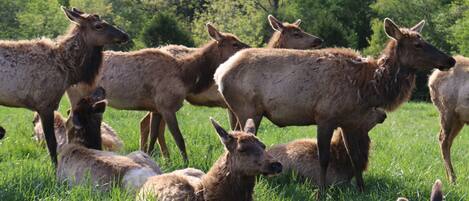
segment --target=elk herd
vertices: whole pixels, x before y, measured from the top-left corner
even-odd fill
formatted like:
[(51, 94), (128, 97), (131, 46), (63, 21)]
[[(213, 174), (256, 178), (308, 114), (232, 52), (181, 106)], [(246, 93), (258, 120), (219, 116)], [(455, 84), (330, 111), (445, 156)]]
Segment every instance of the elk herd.
[[(274, 175), (291, 170), (319, 187), (317, 197), (322, 198), (327, 186), (348, 182), (355, 178), (358, 191), (365, 191), (363, 173), (367, 168), (371, 141), (368, 132), (386, 119), (386, 112), (392, 112), (409, 99), (415, 85), (416, 71), (436, 69), (428, 80), (432, 101), (440, 113), (441, 125), (439, 141), (447, 175), (452, 184), (457, 180), (452, 166), (450, 149), (454, 139), (469, 120), (469, 59), (461, 56), (449, 56), (424, 40), (421, 33), (426, 21), (420, 22), (411, 28), (401, 28), (388, 18), (384, 19), (384, 29), (389, 39), (381, 55), (376, 58), (362, 56), (359, 52), (348, 48), (320, 48), (323, 40), (300, 29), (301, 20), (291, 23), (282, 22), (269, 14), (268, 20), (274, 32), (266, 48), (252, 48), (233, 34), (221, 32), (211, 24), (205, 25), (211, 41), (197, 48), (173, 45), (127, 52), (105, 51), (103, 46), (127, 42), (130, 38), (125, 32), (101, 19), (98, 15), (85, 13), (75, 8), (61, 8), (72, 24), (67, 32), (56, 39), (42, 39), (18, 41), (0, 41), (0, 106), (25, 108), (37, 112), (33, 122), (36, 139), (46, 144), (59, 181), (72, 186), (90, 182), (98, 189), (105, 191), (116, 185), (135, 193), (137, 200), (252, 200), (256, 177), (260, 175)], [(214, 120), (210, 120), (225, 150), (208, 172), (190, 168), (164, 173), (147, 153), (151, 153), (157, 141), (164, 158), (170, 155), (164, 136), (165, 125), (169, 130), (186, 164), (189, 160), (183, 135), (179, 127), (176, 113), (183, 105), (184, 100), (196, 106), (218, 107), (227, 109), (232, 131), (227, 131)], [(123, 148), (123, 144), (114, 130), (102, 120), (107, 106), (122, 110), (149, 111), (140, 124), (140, 150), (126, 155), (120, 155), (114, 152)], [(317, 125), (317, 140), (302, 139), (267, 148), (256, 135), (263, 116), (279, 127)], [(66, 119), (56, 112), (66, 91), (72, 107)], [(441, 181), (436, 181), (431, 200), (442, 200)], [(10, 134), (0, 125), (0, 139)]]

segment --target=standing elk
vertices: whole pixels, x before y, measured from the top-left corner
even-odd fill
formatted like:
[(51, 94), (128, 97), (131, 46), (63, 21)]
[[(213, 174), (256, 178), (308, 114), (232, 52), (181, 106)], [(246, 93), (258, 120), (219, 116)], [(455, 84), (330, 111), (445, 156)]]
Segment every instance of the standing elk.
[(54, 133), (54, 112), (59, 106), (60, 100), (67, 88), (79, 82), (92, 83), (98, 73), (101, 63), (103, 45), (126, 42), (129, 38), (127, 34), (103, 20), (97, 15), (87, 14), (75, 9), (61, 8), (72, 23), (68, 32), (55, 41), (48, 39), (43, 39), (24, 41), (0, 41), (0, 105), (25, 108), (38, 112), (42, 121), (47, 145), (53, 164), (57, 164), (56, 140)]
[(456, 66), (448, 71), (441, 71), (437, 70), (433, 72), (429, 79), (429, 87), (432, 101), (440, 113), (440, 125), (441, 127), (439, 137), (440, 147), (445, 166), (447, 176), (451, 183), (456, 183), (456, 177), (451, 160), (451, 147), (454, 139), (459, 133), (465, 124), (469, 124), (469, 59), (461, 56), (456, 56)]
[(251, 49), (240, 51), (219, 67), (215, 74), (215, 79), (220, 91), (231, 111), (231, 124), (234, 129), (249, 118), (254, 118), (256, 126), (260, 124), (262, 117), (266, 117), (276, 125), (280, 127), (288, 126), (317, 125), (318, 156), (321, 168), (319, 182), (320, 192), (324, 192), (326, 185), (326, 175), (330, 157), (330, 143), (334, 129), (341, 127), (343, 131), (344, 140), (348, 148), (354, 170), (357, 186), (360, 191), (364, 191), (364, 184), (360, 168), (356, 164), (362, 164), (361, 160), (365, 160), (365, 150), (361, 150), (355, 136), (361, 136), (368, 135), (369, 125), (374, 123), (377, 119), (367, 119), (365, 114), (376, 108), (382, 108), (388, 111), (392, 111), (409, 99), (415, 83), (415, 74), (418, 69), (428, 69), (434, 67), (444, 70), (454, 66), (455, 60), (428, 43), (421, 37), (420, 33), (424, 25), (422, 21), (410, 29), (400, 28), (387, 17), (384, 21), (384, 29), (390, 40), (379, 59), (364, 58), (354, 50), (342, 48), (334, 48), (304, 51), (300, 50), (274, 49)]
[[(152, 48), (131, 52), (121, 52), (105, 51), (104, 56), (103, 70), (97, 82), (97, 86), (104, 87), (108, 95), (109, 106), (119, 109), (152, 111), (151, 130), (156, 130), (159, 126), (162, 119), (166, 122), (176, 142), (184, 161), (188, 162), (185, 143), (177, 122), (176, 113), (182, 106), (184, 100), (189, 93), (197, 93), (203, 91), (213, 84), (213, 74), (218, 66), (239, 50), (249, 47), (232, 34), (219, 32), (213, 25), (207, 24), (208, 33), (213, 40), (196, 51), (182, 58), (175, 58), (167, 53), (158, 49)], [(88, 85), (85, 84), (71, 88), (67, 91), (72, 104), (94, 89)], [(141, 149), (146, 150), (148, 134), (141, 136)], [(170, 154), (163, 151), (164, 156)]]
[[(101, 135), (102, 145), (105, 150), (114, 151), (118, 151), (123, 148), (123, 144), (122, 140), (118, 137), (117, 133), (108, 125), (102, 121), (101, 126)], [(60, 150), (62, 146), (69, 142), (67, 142), (65, 123), (66, 121), (59, 112), (55, 112), (54, 116), (54, 126), (55, 134), (57, 141), (57, 149)], [(41, 122), (39, 116), (36, 112), (33, 120), (34, 130), (34, 139), (38, 141), (41, 145), (44, 141), (44, 135)]]
[(190, 177), (171, 173), (150, 177), (140, 190), (138, 197), (141, 200), (146, 200), (150, 198), (155, 198), (162, 201), (251, 201), (257, 176), (261, 174), (268, 175), (279, 174), (282, 170), (282, 164), (274, 160), (265, 150), (265, 145), (254, 136), (255, 130), (254, 123), (250, 118), (247, 123), (244, 131), (233, 131), (229, 133), (218, 124), (215, 120), (211, 119), (213, 125), (226, 151), (215, 163), (211, 168), (208, 173), (200, 177), (196, 176)]
[(145, 183), (148, 177), (162, 173), (159, 167), (149, 156), (142, 152), (138, 151), (125, 156), (118, 155), (112, 152), (101, 151), (101, 127), (102, 117), (106, 107), (106, 103), (104, 100), (104, 89), (98, 88), (93, 94), (80, 100), (70, 114), (66, 123), (67, 135), (69, 143), (64, 145), (59, 151), (59, 158), (57, 172), (57, 180), (61, 182), (67, 182), (70, 186), (86, 183), (88, 178), (96, 188), (100, 190), (109, 190), (115, 183), (123, 187), (128, 190), (137, 190)]
[[(323, 41), (318, 37), (310, 34), (302, 30), (299, 26), (302, 20), (298, 19), (295, 23), (282, 22), (271, 15), (268, 15), (268, 20), (274, 32), (268, 43), (267, 48), (278, 48), (301, 49), (319, 48)], [(217, 107), (226, 108), (225, 102), (217, 89), (217, 85), (213, 84), (206, 90), (199, 93), (189, 93), (186, 98), (186, 99), (190, 104), (198, 106)], [(151, 131), (158, 131), (158, 134), (151, 133), (151, 137), (149, 143), (148, 152), (151, 152), (157, 139), (160, 146), (160, 148), (163, 153), (167, 153), (164, 137), (164, 122), (162, 120), (158, 129), (154, 129)], [(181, 58), (188, 54), (197, 50), (197, 48), (190, 48), (180, 45), (168, 45), (159, 49), (165, 51), (177, 58)], [(141, 135), (144, 136), (150, 132), (151, 118), (151, 114), (149, 113), (141, 120)], [(154, 137), (158, 136), (156, 140)]]

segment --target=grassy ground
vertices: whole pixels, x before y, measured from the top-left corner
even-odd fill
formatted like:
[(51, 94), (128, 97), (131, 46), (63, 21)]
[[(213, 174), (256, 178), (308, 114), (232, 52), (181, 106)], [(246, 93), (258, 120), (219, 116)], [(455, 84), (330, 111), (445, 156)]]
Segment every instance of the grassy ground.
[[(432, 183), (438, 178), (443, 180), (446, 200), (469, 200), (469, 167), (466, 165), (469, 161), (467, 149), (469, 142), (468, 130), (463, 130), (453, 146), (452, 157), (458, 177), (458, 185), (449, 185), (445, 177), (444, 170), (438, 147), (437, 134), (439, 130), (438, 115), (434, 107), (426, 103), (407, 103), (397, 111), (389, 114), (385, 123), (374, 128), (370, 134), (373, 141), (369, 169), (364, 175), (367, 190), (363, 193), (356, 192), (353, 184), (333, 187), (328, 191), (327, 200), (394, 200), (400, 196), (406, 196), (413, 200), (428, 200)], [(99, 193), (93, 190), (92, 186), (69, 187), (56, 183), (54, 171), (45, 148), (41, 147), (32, 140), (32, 112), (25, 110), (0, 107), (0, 124), (6, 128), (8, 134), (0, 143), (0, 200), (133, 200), (134, 195), (128, 194), (116, 188), (107, 193)], [(224, 110), (195, 107), (187, 105), (177, 114), (186, 141), (190, 158), (190, 166), (207, 171), (223, 150), (207, 118), (212, 116), (228, 127), (227, 119)], [(306, 182), (297, 179), (292, 175), (285, 175), (273, 178), (260, 177), (253, 196), (259, 201), (294, 200), (313, 200), (316, 189)], [(143, 112), (118, 111), (108, 108), (104, 120), (118, 131), (125, 144), (125, 153), (137, 150), (139, 142), (138, 122), (144, 116)], [(298, 127), (278, 128), (265, 119), (259, 131), (259, 138), (268, 145), (287, 142), (297, 138), (312, 137), (316, 135), (315, 127)], [(157, 153), (154, 157), (166, 172), (184, 167), (182, 161), (170, 136), (166, 133), (171, 152), (172, 162), (162, 161)], [(59, 110), (64, 114), (69, 105), (65, 101)]]

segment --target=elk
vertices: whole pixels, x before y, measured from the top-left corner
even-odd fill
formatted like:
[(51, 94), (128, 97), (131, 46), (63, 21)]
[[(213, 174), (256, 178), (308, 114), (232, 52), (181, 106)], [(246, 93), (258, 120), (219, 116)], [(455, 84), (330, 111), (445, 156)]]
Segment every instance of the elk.
[(0, 41), (0, 87), (0, 105), (11, 107), (17, 107), (24, 108), (38, 112), (42, 121), (48, 149), (53, 165), (57, 164), (56, 140), (54, 133), (54, 111), (58, 108), (60, 100), (67, 88), (79, 82), (92, 83), (100, 69), (103, 46), (107, 44), (121, 43), (125, 42), (130, 38), (127, 34), (104, 21), (97, 15), (87, 14), (75, 9), (70, 10), (62, 6), (65, 14), (72, 23), (67, 33), (54, 40), (44, 39), (17, 41)]
[[(187, 94), (200, 92), (206, 89), (213, 83), (213, 75), (217, 67), (236, 52), (249, 46), (243, 43), (235, 35), (220, 32), (210, 24), (207, 24), (208, 33), (213, 40), (196, 51), (180, 59), (175, 58), (164, 51), (152, 48), (131, 52), (121, 52), (105, 51), (104, 56), (103, 71), (97, 81), (97, 86), (103, 86), (108, 95), (107, 99), (111, 107), (128, 110), (143, 110), (152, 112), (151, 131), (159, 126), (162, 119), (166, 122), (174, 138), (184, 160), (188, 161), (184, 140), (181, 134), (175, 113), (180, 109)], [(72, 104), (91, 91), (94, 88), (87, 85), (71, 88), (67, 91)], [(141, 149), (146, 150), (148, 134), (141, 136)]]
[(1, 125), (0, 127), (0, 140), (3, 139), (6, 133), (6, 131)]
[(93, 94), (80, 100), (70, 114), (66, 124), (68, 143), (64, 145), (59, 151), (59, 158), (57, 172), (57, 180), (60, 182), (65, 182), (72, 186), (86, 183), (89, 179), (95, 187), (100, 190), (107, 191), (116, 183), (128, 190), (135, 190), (141, 187), (148, 177), (162, 173), (157, 164), (147, 155), (141, 151), (134, 152), (126, 156), (122, 156), (111, 152), (101, 151), (101, 130), (100, 125), (102, 121), (102, 117), (106, 107), (106, 101), (104, 100), (104, 89), (98, 88)]
[[(101, 135), (102, 145), (105, 150), (114, 151), (118, 151), (123, 148), (123, 144), (122, 140), (118, 137), (117, 133), (108, 125), (102, 121), (101, 126)], [(55, 136), (57, 140), (57, 149), (60, 150), (62, 146), (66, 144), (67, 142), (65, 123), (66, 121), (64, 117), (60, 113), (56, 112), (54, 114), (54, 124)], [(44, 141), (44, 135), (41, 122), (39, 117), (36, 112), (33, 122), (34, 128), (34, 139), (38, 141), (41, 145)]]
[(431, 99), (440, 114), (440, 123), (439, 142), (441, 151), (445, 166), (446, 174), (451, 183), (456, 183), (456, 175), (453, 168), (451, 160), (451, 147), (454, 139), (459, 133), (465, 124), (469, 124), (469, 59), (461, 56), (455, 56), (456, 62), (455, 67), (448, 71), (441, 71), (437, 70), (433, 72), (429, 79), (429, 85)]
[[(443, 197), (442, 186), (442, 182), (438, 179), (437, 179), (434, 184), (432, 188), (431, 197), (430, 196), (430, 201), (443, 201), (444, 195)], [(396, 200), (398, 201), (408, 201), (408, 199), (403, 197), (401, 197)]]
[[(301, 49), (319, 48), (323, 41), (318, 37), (305, 32), (299, 26), (302, 20), (298, 19), (295, 23), (281, 22), (273, 16), (269, 14), (268, 20), (273, 30), (275, 31), (268, 43), (267, 48), (278, 48)], [(218, 91), (217, 86), (213, 84), (206, 90), (199, 93), (189, 93), (186, 98), (186, 99), (190, 104), (198, 106), (217, 107), (226, 108), (225, 102)], [(157, 136), (157, 138), (151, 137), (148, 149), (148, 153), (152, 151), (157, 140), (163, 153), (168, 153), (164, 137), (164, 121), (162, 121), (157, 129), (151, 131), (158, 131), (158, 135), (153, 133), (149, 136)], [(186, 55), (197, 50), (197, 48), (190, 48), (180, 45), (170, 45), (160, 48), (160, 49), (167, 52), (177, 58), (181, 58)], [(142, 120), (140, 125), (142, 136), (150, 132), (151, 116), (149, 112)]]
[[(318, 145), (316, 139), (300, 139), (284, 144), (275, 145), (267, 151), (271, 156), (282, 164), (285, 172), (289, 170), (295, 171), (301, 177), (310, 179), (313, 184), (318, 185), (319, 181), (320, 165), (317, 150)], [(339, 128), (334, 131), (330, 146), (331, 154), (330, 164), (327, 173), (326, 184), (327, 186), (335, 184), (350, 182), (354, 175), (353, 169), (353, 165), (357, 166), (361, 172), (365, 171), (367, 167), (370, 145), (370, 139), (368, 135), (356, 136), (356, 140), (360, 150), (363, 152), (363, 159), (357, 163), (352, 165), (347, 149), (344, 143), (341, 129)], [(369, 129), (373, 128), (376, 123), (382, 123), (386, 117), (384, 110), (376, 110), (366, 114), (368, 119), (376, 119), (375, 123), (368, 126)]]
[[(384, 21), (384, 29), (390, 39), (381, 56), (376, 60), (372, 58), (364, 58), (356, 51), (344, 48), (330, 48), (317, 50), (251, 49), (240, 51), (219, 67), (215, 74), (216, 83), (231, 112), (231, 128), (240, 128), (239, 122), (243, 122), (249, 118), (253, 118), (257, 127), (264, 116), (279, 127), (294, 126), (317, 125), (318, 156), (320, 164), (319, 192), (324, 192), (326, 184), (326, 175), (330, 157), (330, 143), (334, 129), (341, 127), (343, 132), (343, 136), (351, 158), (352, 164), (362, 164), (365, 151), (360, 149), (357, 137), (367, 135), (370, 129), (367, 125), (373, 125), (376, 119), (367, 119), (365, 114), (376, 108), (382, 108), (388, 111), (393, 111), (404, 102), (408, 100), (414, 87), (416, 71), (420, 69), (438, 68), (444, 70), (454, 66), (455, 60), (428, 43), (421, 37), (420, 33), (424, 25), (422, 21), (410, 29), (400, 28), (387, 17)], [(362, 172), (358, 166), (354, 165), (354, 173), (359, 191), (364, 191)]]
[(206, 201), (216, 201), (220, 200), (229, 201), (251, 201), (257, 174), (272, 175), (280, 173), (282, 169), (281, 163), (275, 161), (265, 150), (265, 145), (254, 136), (255, 130), (254, 123), (250, 118), (247, 122), (244, 131), (233, 131), (229, 133), (218, 124), (215, 120), (211, 119), (213, 125), (226, 151), (215, 163), (208, 172), (199, 179), (200, 176), (195, 176), (192, 181), (186, 176), (181, 176), (181, 174), (166, 174), (150, 177), (140, 190), (139, 195), (139, 199), (144, 200), (150, 198), (155, 198), (161, 201), (185, 201), (189, 200)]

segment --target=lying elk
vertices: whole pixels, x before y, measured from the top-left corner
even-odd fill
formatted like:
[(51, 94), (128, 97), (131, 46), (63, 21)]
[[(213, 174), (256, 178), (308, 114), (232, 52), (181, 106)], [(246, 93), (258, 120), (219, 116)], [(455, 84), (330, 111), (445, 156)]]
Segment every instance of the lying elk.
[[(280, 127), (288, 126), (317, 125), (318, 155), (321, 168), (319, 183), (321, 193), (325, 190), (327, 170), (330, 158), (330, 143), (334, 129), (341, 126), (346, 145), (349, 149), (352, 164), (362, 164), (358, 161), (364, 160), (365, 151), (360, 149), (357, 137), (367, 135), (370, 129), (367, 125), (373, 124), (376, 119), (367, 119), (365, 114), (376, 108), (383, 108), (388, 111), (392, 111), (409, 99), (415, 83), (415, 74), (417, 70), (434, 67), (444, 70), (454, 66), (455, 60), (428, 43), (421, 37), (420, 33), (424, 25), (424, 20), (410, 29), (400, 28), (389, 19), (384, 19), (384, 29), (390, 40), (379, 59), (364, 58), (354, 50), (342, 48), (333, 48), (307, 51), (279, 49), (251, 49), (240, 51), (219, 67), (215, 74), (215, 80), (232, 113), (231, 125), (234, 129), (239, 122), (243, 122), (249, 118), (253, 118), (257, 127), (260, 123), (263, 115)], [(358, 166), (354, 165), (354, 172), (358, 189), (363, 192), (364, 188), (362, 172)]]
[(0, 105), (25, 108), (38, 112), (42, 121), (47, 145), (53, 164), (57, 165), (56, 142), (54, 131), (54, 111), (58, 108), (60, 100), (67, 88), (79, 82), (92, 83), (98, 73), (101, 63), (103, 45), (126, 42), (129, 38), (127, 34), (104, 21), (97, 15), (87, 14), (74, 9), (70, 10), (62, 7), (65, 14), (73, 24), (67, 33), (56, 40), (44, 39), (25, 41), (0, 41), (0, 95)]
[(203, 175), (200, 179), (196, 178), (192, 180), (186, 176), (182, 176), (179, 174), (166, 174), (150, 177), (140, 190), (139, 199), (145, 200), (150, 197), (162, 201), (217, 201), (221, 200), (226, 201), (249, 201), (254, 200), (252, 196), (256, 180), (256, 176), (261, 174), (268, 175), (279, 174), (282, 170), (282, 165), (278, 162), (274, 161), (270, 155), (265, 151), (265, 145), (257, 139), (253, 133), (255, 133), (254, 123), (251, 119), (247, 122), (244, 131), (234, 131), (229, 133), (219, 125), (216, 121), (212, 119), (212, 123), (224, 146), (226, 151), (215, 163), (206, 175)]
[[(442, 182), (438, 179), (437, 179), (434, 184), (432, 188), (431, 197), (430, 196), (430, 201), (443, 201), (444, 198), (442, 190)], [(408, 199), (403, 197), (401, 197), (396, 200), (398, 201), (408, 201)]]
[(461, 56), (456, 56), (456, 66), (448, 71), (440, 71), (436, 70), (429, 78), (429, 87), (432, 101), (440, 113), (440, 122), (441, 127), (439, 135), (440, 146), (445, 166), (447, 176), (452, 183), (456, 183), (456, 175), (453, 169), (451, 158), (451, 147), (454, 139), (459, 133), (465, 124), (469, 124), (469, 59)]
[[(291, 170), (295, 172), (301, 177), (310, 179), (313, 184), (318, 185), (319, 183), (321, 166), (318, 156), (317, 141), (313, 139), (300, 139), (284, 144), (275, 145), (267, 151), (272, 157), (282, 163), (284, 171)], [(360, 147), (359, 148), (362, 152), (363, 159), (353, 165), (343, 139), (341, 128), (335, 130), (330, 144), (331, 156), (330, 163), (327, 171), (326, 184), (327, 186), (341, 183), (349, 183), (354, 175), (354, 165), (362, 172), (366, 170), (367, 166), (370, 146), (370, 139), (368, 135), (356, 136), (355, 140)], [(368, 126), (370, 129), (374, 127), (376, 123), (381, 123), (385, 120), (386, 116), (385, 112), (381, 110), (376, 110), (366, 114), (368, 119), (376, 119), (375, 122)]]
[(71, 113), (66, 123), (67, 135), (69, 143), (64, 145), (62, 149), (59, 149), (59, 161), (57, 171), (58, 182), (66, 182), (71, 186), (86, 183), (89, 178), (93, 185), (100, 190), (109, 190), (115, 183), (129, 190), (135, 190), (141, 187), (148, 177), (162, 173), (157, 164), (151, 160), (149, 156), (142, 152), (134, 152), (126, 156), (118, 155), (112, 152), (101, 151), (101, 131), (100, 127), (106, 104), (104, 100), (104, 90), (98, 88), (91, 96), (81, 99)]
[[(298, 19), (295, 23), (292, 24), (280, 21), (271, 15), (269, 15), (268, 20), (274, 32), (268, 43), (267, 48), (277, 48), (300, 49), (318, 48), (322, 43), (322, 39), (303, 31), (299, 26), (302, 20)], [(186, 99), (190, 104), (199, 106), (218, 107), (226, 108), (225, 102), (218, 91), (217, 86), (213, 84), (206, 90), (199, 93), (189, 93), (186, 98)], [(157, 139), (162, 150), (163, 153), (168, 153), (164, 139), (164, 121), (161, 122), (158, 129), (150, 129), (151, 119), (151, 114), (147, 114), (141, 122), (141, 136), (148, 136), (149, 130), (158, 131), (158, 135), (153, 133), (149, 136), (158, 136), (156, 140), (154, 137), (151, 137), (149, 145), (148, 152), (151, 152)], [(165, 51), (177, 58), (181, 58), (188, 54), (197, 50), (197, 48), (190, 48), (180, 45), (169, 45), (161, 48), (161, 50)]]
[[(167, 123), (183, 158), (187, 162), (188, 160), (184, 141), (177, 122), (176, 113), (182, 106), (185, 98), (189, 93), (197, 93), (203, 91), (213, 83), (213, 74), (218, 66), (239, 50), (249, 47), (232, 34), (219, 32), (213, 25), (207, 24), (208, 33), (213, 40), (201, 48), (185, 57), (178, 59), (161, 50), (152, 48), (131, 52), (115, 52), (109, 51), (105, 52), (105, 59), (103, 65), (103, 71), (96, 85), (106, 88), (108, 95), (109, 106), (119, 109), (153, 111), (151, 128), (158, 128), (162, 119)], [(92, 90), (88, 85), (82, 85), (68, 90), (68, 94), (72, 104)], [(141, 149), (146, 150), (148, 134), (141, 136)]]
[[(123, 144), (122, 140), (118, 137), (116, 132), (108, 125), (103, 122), (101, 124), (101, 137), (102, 145), (105, 150), (114, 151), (118, 151), (123, 148)], [(55, 134), (57, 141), (57, 149), (60, 150), (62, 146), (67, 143), (66, 129), (65, 123), (66, 121), (59, 112), (55, 112), (54, 117), (54, 126)], [(40, 143), (44, 142), (44, 135), (41, 122), (39, 117), (36, 113), (33, 120), (34, 130), (34, 138)]]
[(6, 133), (6, 130), (2, 127), (0, 125), (0, 140), (3, 139)]

